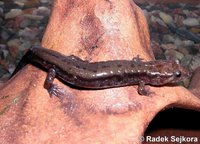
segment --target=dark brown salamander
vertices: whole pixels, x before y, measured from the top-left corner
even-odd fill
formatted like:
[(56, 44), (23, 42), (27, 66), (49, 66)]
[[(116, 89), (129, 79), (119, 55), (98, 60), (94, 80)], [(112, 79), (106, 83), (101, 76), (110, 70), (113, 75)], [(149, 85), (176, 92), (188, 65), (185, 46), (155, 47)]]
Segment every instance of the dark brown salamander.
[(26, 63), (38, 64), (44, 69), (49, 71), (46, 79), (44, 84), (44, 88), (46, 88), (50, 94), (57, 95), (57, 90), (53, 82), (54, 78), (57, 77), (70, 84), (81, 88), (92, 89), (98, 89), (124, 86), (138, 84), (138, 93), (144, 95), (148, 95), (148, 93), (145, 89), (145, 84), (154, 85), (159, 86), (167, 84), (176, 83), (180, 81), (189, 76), (189, 72), (184, 68), (180, 65), (178, 61), (164, 60), (160, 60), (144, 62), (137, 57), (132, 60), (119, 60), (96, 62), (91, 63), (72, 55), (70, 56), (65, 56), (55, 51), (39, 47), (34, 47), (27, 52), (17, 67), (13, 75), (23, 67)]

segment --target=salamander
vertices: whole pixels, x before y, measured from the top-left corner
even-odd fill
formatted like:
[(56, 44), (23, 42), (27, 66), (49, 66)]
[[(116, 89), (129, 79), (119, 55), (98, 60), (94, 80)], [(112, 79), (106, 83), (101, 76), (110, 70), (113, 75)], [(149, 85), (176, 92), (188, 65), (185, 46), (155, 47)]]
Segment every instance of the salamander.
[(110, 61), (90, 62), (81, 59), (73, 55), (67, 56), (55, 51), (48, 49), (40, 47), (34, 47), (29, 49), (20, 62), (16, 68), (13, 74), (14, 75), (24, 66), (29, 63), (37, 66), (38, 65), (49, 72), (44, 83), (44, 88), (47, 89), (50, 95), (55, 94), (56, 96), (57, 90), (53, 82), (54, 78), (56, 77), (60, 79), (69, 84), (78, 88), (89, 89), (101, 89), (126, 86), (134, 85), (138, 84), (138, 93), (142, 95), (148, 95), (149, 93), (145, 88), (146, 84), (155, 86), (159, 86), (176, 83), (181, 81), (190, 75), (187, 69), (181, 66), (178, 61), (169, 60), (165, 60), (143, 61), (138, 57), (136, 57), (131, 60), (114, 60)]

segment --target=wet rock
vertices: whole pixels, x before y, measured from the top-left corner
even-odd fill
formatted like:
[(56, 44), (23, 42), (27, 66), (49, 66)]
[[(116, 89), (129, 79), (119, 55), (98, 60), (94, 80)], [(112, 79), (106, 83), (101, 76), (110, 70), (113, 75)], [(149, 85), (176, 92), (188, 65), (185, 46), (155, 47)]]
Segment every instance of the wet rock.
[(189, 54), (187, 55), (185, 55), (181, 61), (181, 64), (184, 66), (189, 66), (192, 60), (193, 56)]
[(189, 46), (193, 46), (194, 44), (194, 42), (190, 40), (185, 40), (181, 42), (183, 43), (183, 45), (188, 47)]
[(24, 7), (24, 2), (18, 1), (14, 1), (14, 5), (15, 4), (22, 8)]
[(41, 3), (48, 3), (50, 1), (48, 0), (40, 0)]
[(19, 45), (19, 50), (22, 51), (24, 51), (28, 49), (32, 46), (32, 42), (29, 40), (24, 40), (20, 46)]
[(19, 39), (13, 39), (9, 40), (7, 44), (9, 48), (10, 47), (19, 47), (21, 43)]
[(151, 16), (150, 21), (151, 19), (151, 25), (153, 29), (157, 32), (164, 33), (168, 33), (168, 29), (167, 26), (161, 19), (154, 16)]
[(45, 17), (43, 16), (35, 15), (29, 14), (25, 14), (24, 17), (32, 20), (41, 20)]
[(152, 49), (156, 59), (164, 59), (165, 57), (162, 49), (159, 44), (160, 43), (158, 43), (154, 41), (152, 41), (151, 46)]
[[(192, 32), (196, 34), (200, 34), (200, 26), (199, 28), (197, 27), (193, 27), (189, 30)], [(200, 20), (199, 19), (199, 21), (200, 21)]]
[(6, 39), (7, 41), (10, 36), (6, 31), (2, 31), (1, 34), (1, 39), (6, 41)]
[(3, 17), (4, 16), (4, 12), (3, 8), (0, 7), (0, 17)]
[(7, 43), (10, 53), (11, 57), (13, 57), (15, 59), (19, 50), (19, 46), (21, 45), (21, 41), (18, 39), (13, 39), (7, 42), (9, 43)]
[(191, 61), (191, 64), (189, 65), (191, 70), (193, 71), (199, 67), (200, 67), (200, 54), (198, 54), (194, 56), (193, 57)]
[(32, 21), (30, 19), (24, 18), (20, 24), (21, 29), (22, 28), (25, 28), (31, 25), (32, 23)]
[(39, 8), (33, 11), (33, 15), (47, 16), (50, 14), (50, 9), (49, 9), (46, 7), (39, 7)]
[(161, 44), (161, 47), (165, 50), (173, 50), (177, 49), (177, 46), (173, 44)]
[(169, 34), (165, 34), (163, 37), (162, 41), (166, 43), (174, 43), (175, 41), (175, 37), (173, 35)]
[(34, 40), (38, 34), (39, 33), (38, 28), (25, 28), (24, 30), (20, 30), (19, 32), (19, 36), (25, 38), (23, 39)]
[(172, 16), (169, 15), (163, 12), (160, 12), (159, 15), (162, 20), (167, 24), (169, 24), (173, 23), (173, 19)]
[(183, 54), (185, 55), (183, 56), (189, 55), (190, 51), (189, 53), (189, 48), (187, 47), (182, 46), (178, 48), (178, 51), (182, 53)]
[(183, 24), (186, 26), (188, 26), (193, 27), (191, 26), (196, 26), (200, 25), (199, 21), (195, 18), (188, 18), (184, 20), (183, 19)]
[(9, 19), (14, 18), (18, 16), (23, 14), (22, 10), (20, 9), (11, 9), (11, 11), (5, 14), (5, 19)]
[(165, 51), (165, 56), (167, 60), (177, 60), (175, 59), (181, 60), (184, 56), (182, 53), (172, 49), (168, 50)]
[(186, 19), (182, 16), (177, 14), (174, 16), (174, 22), (177, 26), (181, 27), (179, 26), (183, 26), (183, 20)]
[(40, 4), (39, 0), (29, 0), (25, 2), (24, 5), (25, 8), (36, 7)]
[(4, 4), (4, 2), (2, 1), (0, 1), (0, 6), (3, 6)]

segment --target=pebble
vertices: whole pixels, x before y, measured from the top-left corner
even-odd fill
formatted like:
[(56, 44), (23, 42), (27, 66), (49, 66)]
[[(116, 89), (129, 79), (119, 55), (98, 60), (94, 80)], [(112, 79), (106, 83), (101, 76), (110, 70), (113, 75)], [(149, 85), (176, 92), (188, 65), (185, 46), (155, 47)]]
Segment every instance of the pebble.
[(39, 33), (38, 28), (26, 28), (24, 29), (19, 31), (19, 36), (22, 37), (27, 40), (34, 40), (38, 34)]
[(24, 17), (32, 20), (41, 20), (45, 17), (43, 16), (41, 16), (29, 14), (25, 14)]
[(11, 11), (5, 14), (5, 19), (9, 19), (14, 18), (20, 15), (22, 15), (23, 11), (20, 9), (11, 9)]
[(188, 18), (184, 20), (183, 19), (183, 24), (186, 26), (192, 27), (193, 26), (199, 26), (200, 25), (199, 21), (195, 18)]
[(16, 4), (21, 7), (24, 7), (24, 2), (16, 1), (14, 1), (14, 4)]
[(167, 43), (174, 43), (175, 41), (175, 36), (170, 34), (165, 34), (163, 37), (162, 41), (166, 42)]
[(12, 39), (10, 40), (9, 40), (7, 44), (9, 48), (10, 47), (19, 47), (21, 43), (22, 42), (18, 39)]
[(48, 3), (50, 1), (48, 0), (40, 0), (41, 3)]
[(183, 26), (183, 20), (185, 19), (184, 16), (176, 14), (174, 16), (174, 22), (177, 26), (181, 27), (179, 26)]
[(6, 31), (2, 31), (1, 34), (1, 39), (6, 41), (6, 39), (7, 41), (10, 36)]
[(193, 71), (199, 67), (200, 67), (200, 54), (198, 54), (194, 56), (193, 57), (191, 61), (191, 64), (189, 65), (191, 70)]
[(173, 50), (177, 49), (177, 46), (173, 44), (161, 44), (161, 47), (165, 50)]
[(38, 7), (38, 9), (36, 9), (33, 11), (33, 15), (47, 16), (51, 15), (50, 14), (50, 9), (49, 9), (45, 7)]
[(2, 1), (0, 1), (0, 6), (4, 5), (4, 2)]
[(159, 15), (162, 20), (167, 24), (169, 24), (173, 23), (173, 19), (172, 16), (169, 15), (163, 12), (160, 12)]
[(181, 52), (171, 49), (170, 50), (166, 50), (165, 52), (165, 56), (167, 60), (177, 60), (175, 59), (181, 60), (184, 56)]

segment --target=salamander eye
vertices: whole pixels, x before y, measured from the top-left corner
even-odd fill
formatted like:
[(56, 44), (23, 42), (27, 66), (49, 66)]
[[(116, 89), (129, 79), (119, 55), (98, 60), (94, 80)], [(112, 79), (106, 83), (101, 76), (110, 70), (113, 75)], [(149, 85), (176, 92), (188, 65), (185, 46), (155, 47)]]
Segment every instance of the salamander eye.
[(181, 72), (180, 71), (176, 71), (175, 73), (176, 77), (181, 77)]

